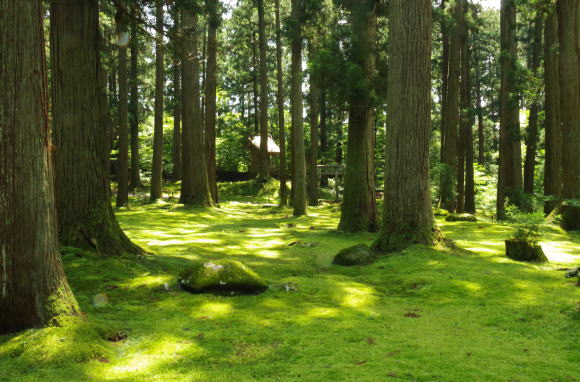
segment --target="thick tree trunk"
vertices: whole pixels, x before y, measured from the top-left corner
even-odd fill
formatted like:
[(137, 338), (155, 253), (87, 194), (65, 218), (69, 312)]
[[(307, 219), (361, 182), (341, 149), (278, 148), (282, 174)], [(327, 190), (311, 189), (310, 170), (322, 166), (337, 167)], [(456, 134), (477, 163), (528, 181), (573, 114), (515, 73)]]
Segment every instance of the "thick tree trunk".
[[(536, 160), (536, 155), (539, 136), (538, 127), (538, 116), (540, 104), (535, 98), (530, 107), (530, 111), (528, 123), (528, 127), (526, 137), (526, 149), (524, 167), (524, 192), (530, 194), (534, 194), (534, 183)], [(541, 16), (537, 15), (533, 23), (532, 52), (530, 61), (530, 68), (534, 77), (537, 77), (540, 64), (542, 48), (542, 33), (543, 21)]]
[(450, 32), (449, 55), (449, 67), (447, 75), (447, 89), (445, 93), (442, 113), (443, 125), (441, 154), (442, 164), (440, 184), (441, 203), (442, 207), (451, 212), (455, 211), (456, 207), (455, 189), (458, 164), (458, 155), (457, 151), (458, 145), (459, 100), (460, 58), (461, 43), (459, 27), (462, 14), (463, 5), (461, 1), (456, 1), (451, 10), (454, 20), (454, 25)]
[(476, 84), (476, 108), (478, 124), (478, 164), (482, 166), (485, 162), (485, 134), (483, 116), (482, 98), (481, 87), (481, 76), (480, 63), (477, 59), (474, 64), (475, 68)]
[[(441, 114), (440, 137), (440, 160), (443, 164), (443, 148), (445, 133), (445, 125), (446, 121), (443, 114), (446, 109), (448, 84), (449, 68), (449, 27), (446, 22), (445, 17), (442, 16), (440, 25), (442, 42), (441, 71)], [(440, 7), (444, 15), (445, 14), (446, 0), (441, 0)]]
[(551, 196), (555, 199), (546, 201), (544, 210), (547, 215), (553, 210), (558, 200), (561, 196), (562, 178), (562, 143), (561, 128), (559, 120), (560, 106), (559, 71), (558, 48), (558, 23), (557, 14), (554, 9), (546, 18), (545, 29), (544, 56), (545, 63), (544, 72), (545, 96), (545, 158), (544, 181), (544, 195)]
[(132, 7), (133, 16), (131, 20), (131, 29), (130, 48), (131, 52), (130, 69), (130, 96), (129, 103), (130, 125), (130, 139), (131, 161), (129, 189), (133, 190), (141, 186), (140, 169), (139, 135), (138, 90), (138, 53), (139, 49), (136, 19), (136, 5)]
[(500, 105), (500, 128), (498, 184), (497, 195), (497, 219), (505, 219), (505, 203), (507, 198), (515, 205), (520, 206), (521, 200), (522, 178), (519, 115), (519, 98), (516, 86), (517, 55), (516, 36), (516, 11), (515, 0), (501, 0), (501, 42), (500, 46), (501, 52), (500, 58), (501, 76)]
[[(318, 204), (319, 193), (318, 184), (318, 171), (319, 147), (319, 104), (320, 92), (315, 74), (311, 73), (310, 76), (310, 95), (309, 99), (310, 105), (310, 139), (309, 158), (307, 179), (308, 205), (313, 206), (317, 206)], [(310, 49), (309, 54), (311, 62), (316, 55), (316, 48), (313, 41), (311, 41), (309, 47)]]
[(258, 72), (259, 70), (258, 65), (258, 54), (256, 50), (256, 47), (258, 44), (256, 40), (256, 34), (254, 31), (252, 34), (252, 81), (253, 111), (253, 117), (254, 131), (254, 135), (260, 135), (259, 124), (259, 105), (258, 82), (259, 77)]
[[(320, 155), (321, 163), (325, 164), (325, 159), (329, 148), (328, 141), (328, 130), (327, 119), (328, 113), (326, 96), (327, 94), (326, 88), (321, 91), (320, 104)], [(320, 187), (328, 187), (328, 176), (322, 175), (320, 178)]]
[(464, 16), (462, 20), (463, 37), (462, 50), (462, 74), (465, 78), (463, 86), (462, 97), (462, 125), (465, 159), (465, 186), (464, 211), (471, 213), (475, 213), (475, 195), (474, 162), (473, 131), (474, 118), (472, 104), (472, 95), (471, 72), (470, 68), (471, 62), (471, 51), (469, 33), (466, 17), (468, 8), (468, 4), (466, 0), (464, 2)]
[(163, 34), (164, 17), (163, 0), (156, 0), (156, 8), (155, 12), (156, 22), (156, 41), (155, 45), (156, 65), (154, 120), (153, 152), (150, 197), (150, 201), (155, 201), (162, 198), (162, 184), (163, 162), (163, 134), (164, 100), (164, 86), (165, 82), (164, 67), (164, 57)]
[(118, 73), (119, 89), (118, 112), (118, 129), (119, 141), (117, 167), (117, 178), (118, 184), (116, 206), (119, 207), (128, 206), (129, 202), (128, 197), (128, 178), (129, 174), (128, 161), (128, 89), (127, 66), (127, 45), (122, 44), (128, 29), (129, 18), (124, 9), (118, 6), (115, 18), (117, 32), (119, 36), (118, 59), (119, 75)]
[(203, 134), (204, 129), (201, 120), (199, 77), (198, 36), (198, 24), (197, 15), (190, 8), (186, 8), (182, 11), (183, 39), (182, 65), (183, 69), (182, 100), (183, 115), (182, 140), (183, 145), (182, 162), (182, 178), (180, 203), (190, 206), (204, 206), (209, 207), (213, 205), (207, 173)]
[(302, 81), (303, 76), (302, 65), (302, 16), (303, 12), (301, 0), (292, 0), (292, 6), (291, 17), (294, 27), (291, 38), (291, 104), (293, 147), (295, 169), (294, 170), (293, 199), (293, 212), (294, 216), (298, 216), (306, 214), (306, 172), (303, 117), (303, 104)]
[(276, 43), (276, 55), (277, 77), (277, 102), (280, 155), (280, 206), (286, 206), (288, 201), (288, 196), (286, 166), (286, 138), (284, 114), (284, 88), (283, 79), (282, 56), (282, 33), (280, 17), (280, 0), (275, 0)]
[(470, 102), (469, 63), (469, 48), (468, 33), (466, 19), (467, 3), (463, 0), (457, 0), (461, 3), (462, 11), (457, 26), (459, 35), (460, 47), (460, 108), (459, 129), (457, 153), (457, 173), (456, 212), (460, 213), (464, 212), (465, 202), (465, 182), (467, 143), (468, 130), (471, 130), (470, 119)]
[(212, 197), (214, 203), (218, 203), (218, 195), (216, 167), (216, 99), (217, 77), (217, 29), (219, 25), (219, 19), (217, 14), (218, 0), (211, 0), (208, 4), (208, 20), (207, 53), (207, 61), (205, 91), (205, 124), (208, 180)]
[(182, 158), (181, 125), (182, 109), (181, 78), (182, 74), (181, 55), (181, 40), (178, 36), (181, 32), (179, 8), (175, 6), (172, 12), (172, 16), (174, 24), (173, 45), (174, 46), (173, 69), (174, 122), (172, 140), (172, 155), (173, 169), (172, 178), (176, 181), (181, 179), (182, 175)]
[[(65, 245), (95, 250), (104, 255), (119, 255), (125, 253), (142, 253), (141, 249), (131, 242), (122, 231), (113, 213), (110, 200), (109, 167), (110, 137), (108, 112), (105, 91), (105, 75), (101, 67), (99, 55), (100, 40), (98, 18), (98, 2), (94, 0), (79, 2), (74, 0), (52, 1), (51, 13), (52, 93), (54, 130), (56, 177), (56, 198), (60, 241)], [(126, 85), (124, 90), (126, 106)]]
[(344, 180), (344, 196), (341, 211), (341, 216), (338, 229), (350, 232), (370, 231), (375, 232), (378, 228), (378, 223), (375, 192), (374, 147), (374, 132), (373, 81), (375, 73), (375, 56), (376, 34), (377, 30), (376, 1), (372, 0), (364, 0), (363, 4), (359, 4), (353, 9), (352, 18), (353, 37), (352, 46), (352, 62), (360, 68), (361, 78), (357, 79), (364, 86), (351, 91), (347, 147), (346, 168)]
[(0, 334), (48, 324), (60, 314), (74, 314), (78, 312), (78, 306), (67, 282), (58, 249), (58, 242), (53, 184), (52, 151), (48, 112), (47, 78), (41, 1), (7, 0), (0, 2), (0, 63), (0, 81), (2, 88), (0, 95), (0, 180), (0, 276)]
[(385, 180), (384, 224), (375, 245), (379, 249), (385, 251), (399, 250), (412, 243), (435, 244), (441, 240), (441, 234), (435, 224), (432, 211), (429, 181), (429, 148), (431, 125), (431, 47), (432, 12), (430, 0), (390, 0), (390, 27), (389, 44), (390, 50), (387, 89), (387, 104), (389, 108), (389, 127), (387, 131), (386, 169)]
[(260, 111), (259, 118), (260, 140), (258, 167), (258, 179), (265, 182), (269, 176), (268, 132), (268, 77), (267, 54), (267, 46), (266, 25), (264, 13), (264, 0), (256, 0), (258, 10), (259, 42), (259, 56), (260, 66), (259, 71), (260, 93)]
[[(557, 5), (560, 51), (559, 61), (560, 83), (560, 120), (562, 131), (562, 198), (567, 199), (580, 199), (580, 161), (579, 157), (580, 149), (580, 76), (579, 70), (580, 16), (580, 0), (558, 0)], [(580, 206), (568, 205), (564, 208), (561, 225), (565, 230), (580, 230)]]

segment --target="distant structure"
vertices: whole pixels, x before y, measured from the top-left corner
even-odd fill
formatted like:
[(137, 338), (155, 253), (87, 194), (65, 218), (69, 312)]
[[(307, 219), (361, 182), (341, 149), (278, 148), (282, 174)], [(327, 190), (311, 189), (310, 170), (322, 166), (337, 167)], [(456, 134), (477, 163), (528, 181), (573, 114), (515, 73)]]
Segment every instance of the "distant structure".
[[(261, 137), (258, 135), (249, 138), (247, 148), (249, 150), (250, 154), (251, 163), (250, 168), (250, 173), (257, 174), (259, 161), (260, 147)], [(276, 143), (270, 135), (268, 138), (268, 147), (269, 161), (270, 165), (269, 170), (270, 175), (278, 176), (278, 171), (280, 148)]]

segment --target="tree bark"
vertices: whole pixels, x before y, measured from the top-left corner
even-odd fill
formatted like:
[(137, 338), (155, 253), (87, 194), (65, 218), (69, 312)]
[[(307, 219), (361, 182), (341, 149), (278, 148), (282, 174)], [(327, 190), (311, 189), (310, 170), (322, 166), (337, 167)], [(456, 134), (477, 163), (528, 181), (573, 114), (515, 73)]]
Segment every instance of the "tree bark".
[[(51, 5), (51, 34), (52, 92), (54, 130), (56, 177), (56, 200), (60, 242), (65, 245), (94, 250), (104, 255), (139, 254), (144, 252), (129, 240), (122, 231), (113, 213), (111, 205), (109, 175), (110, 127), (105, 89), (105, 74), (101, 67), (99, 53), (100, 46), (98, 4), (96, 0), (79, 1), (71, 0), (55, 1)], [(126, 85), (124, 91), (126, 97)]]
[(303, 12), (301, 0), (292, 0), (291, 20), (293, 24), (293, 28), (291, 39), (291, 103), (293, 147), (295, 169), (294, 173), (293, 196), (293, 212), (294, 216), (298, 216), (306, 214), (306, 173), (303, 118), (303, 105), (302, 82), (303, 75), (302, 68), (302, 22)]
[(0, 95), (0, 178), (0, 270), (0, 334), (48, 324), (62, 314), (74, 314), (80, 311), (67, 282), (58, 248), (58, 241), (53, 183), (52, 150), (48, 112), (47, 76), (41, 1), (8, 0), (0, 2), (0, 81), (2, 88)]
[(155, 14), (156, 18), (156, 40), (155, 45), (156, 67), (154, 119), (154, 126), (153, 149), (150, 201), (155, 201), (162, 198), (162, 184), (163, 162), (163, 134), (164, 100), (164, 86), (165, 82), (164, 67), (163, 24), (164, 26), (164, 19), (163, 0), (156, 0)]
[(558, 46), (558, 20), (556, 11), (552, 10), (547, 16), (545, 24), (544, 60), (545, 60), (544, 74), (545, 94), (545, 158), (544, 181), (544, 194), (547, 196), (552, 196), (554, 200), (546, 200), (544, 210), (547, 215), (553, 210), (561, 196), (562, 178), (562, 143), (561, 128), (559, 119), (560, 109), (559, 71)]
[(375, 192), (374, 145), (374, 127), (375, 123), (373, 101), (374, 92), (373, 83), (375, 72), (375, 58), (377, 23), (376, 8), (377, 4), (375, 0), (366, 0), (361, 4), (357, 4), (352, 13), (353, 38), (352, 43), (352, 63), (360, 69), (361, 77), (356, 80), (363, 85), (350, 91), (350, 104), (347, 145), (346, 168), (344, 179), (344, 196), (341, 211), (341, 216), (338, 228), (343, 231), (354, 232), (368, 231), (375, 232), (378, 228), (378, 222)]
[(254, 135), (260, 135), (259, 124), (259, 102), (258, 77), (259, 79), (258, 70), (259, 72), (258, 63), (258, 54), (256, 51), (256, 44), (257, 46), (256, 38), (256, 34), (254, 31), (252, 34), (252, 85), (253, 94), (252, 92), (253, 100), (253, 117), (254, 131)]
[(119, 35), (118, 56), (118, 65), (119, 69), (118, 78), (119, 83), (118, 118), (118, 130), (119, 140), (117, 168), (117, 183), (118, 181), (116, 207), (128, 206), (129, 202), (128, 197), (128, 177), (129, 173), (128, 162), (128, 89), (127, 66), (127, 45), (123, 43), (124, 36), (128, 31), (128, 16), (122, 7), (117, 6), (117, 11), (115, 18), (117, 33)]
[[(172, 176), (175, 181), (182, 179), (182, 157), (181, 126), (182, 108), (181, 79), (182, 74), (181, 51), (181, 39), (176, 35), (173, 36), (174, 49), (173, 68), (174, 105), (173, 149), (172, 154), (173, 168), (173, 172)], [(174, 29), (176, 33), (181, 33), (180, 18), (179, 11), (176, 6), (173, 11)]]
[(519, 99), (516, 87), (517, 48), (516, 43), (516, 11), (515, 0), (501, 0), (501, 37), (500, 50), (501, 83), (500, 96), (500, 131), (499, 154), (499, 167), (497, 197), (497, 219), (505, 219), (505, 206), (506, 198), (519, 207), (521, 203), (521, 198), (519, 194), (522, 188), (521, 154), (520, 141), (519, 110)]
[(443, 238), (435, 224), (432, 211), (429, 181), (429, 148), (431, 125), (431, 53), (432, 12), (430, 0), (390, 0), (389, 68), (387, 86), (387, 103), (390, 114), (387, 136), (384, 213), (384, 223), (375, 245), (379, 249), (385, 251), (399, 250), (412, 243), (435, 244)]
[(280, 152), (280, 206), (286, 206), (288, 202), (287, 176), (286, 171), (286, 138), (284, 114), (284, 88), (283, 79), (282, 56), (282, 33), (280, 17), (280, 0), (275, 0), (276, 43), (276, 55), (277, 77), (277, 103)]
[(131, 20), (131, 27), (130, 48), (131, 52), (130, 69), (130, 96), (129, 103), (130, 125), (130, 138), (131, 160), (129, 190), (133, 190), (141, 186), (140, 167), (139, 136), (139, 115), (138, 110), (139, 106), (138, 85), (138, 55), (139, 49), (136, 18), (136, 5), (132, 7), (133, 16)]
[(260, 104), (259, 124), (260, 136), (260, 141), (258, 167), (258, 179), (265, 182), (269, 176), (269, 164), (268, 141), (268, 78), (267, 55), (267, 47), (266, 24), (264, 14), (264, 0), (256, 0), (258, 11), (259, 43), (259, 60)]
[(198, 37), (198, 25), (197, 14), (188, 7), (182, 10), (183, 40), (183, 54), (182, 58), (183, 74), (182, 94), (183, 110), (183, 129), (182, 139), (183, 143), (182, 164), (182, 178), (180, 203), (190, 206), (198, 206), (209, 207), (213, 206), (207, 173), (203, 133), (204, 129), (201, 120), (199, 76)]
[[(309, 158), (307, 179), (308, 205), (313, 206), (317, 206), (318, 204), (319, 193), (318, 184), (318, 171), (319, 147), (319, 106), (320, 90), (318, 86), (317, 79), (314, 73), (310, 73), (310, 95), (309, 99), (310, 105), (310, 139)], [(311, 62), (316, 55), (316, 42), (310, 41), (309, 47), (310, 49), (309, 54)]]
[[(580, 152), (580, 85), (579, 66), (580, 54), (579, 50), (580, 16), (580, 0), (558, 0), (557, 5), (560, 53), (559, 60), (560, 84), (560, 122), (562, 129), (562, 197), (567, 200), (574, 199), (579, 203), (580, 195), (580, 161), (578, 156)], [(569, 203), (564, 207), (561, 225), (565, 230), (580, 230), (580, 207), (578, 203), (574, 206)]]
[[(325, 158), (327, 154), (328, 150), (328, 127), (327, 123), (328, 119), (327, 98), (327, 93), (326, 89), (322, 89), (321, 93), (320, 102), (320, 155), (321, 163), (325, 164)], [(328, 187), (328, 176), (324, 175), (321, 175), (320, 180), (320, 187)]]
[(484, 165), (485, 161), (485, 134), (483, 116), (482, 98), (481, 87), (481, 75), (480, 64), (479, 60), (475, 60), (474, 67), (475, 65), (476, 97), (476, 108), (478, 124), (478, 165)]
[[(534, 183), (537, 147), (539, 138), (538, 125), (538, 115), (540, 106), (537, 98), (535, 95), (532, 104), (531, 103), (526, 138), (526, 149), (524, 167), (524, 192), (530, 194), (534, 194)], [(536, 15), (533, 24), (533, 35), (531, 39), (532, 49), (530, 68), (533, 76), (537, 77), (540, 64), (542, 48), (542, 31), (543, 21), (541, 15)]]
[(468, 8), (467, 0), (464, 0), (464, 13), (462, 21), (463, 36), (462, 51), (462, 75), (465, 76), (462, 103), (462, 125), (464, 145), (465, 161), (465, 186), (464, 211), (471, 213), (475, 213), (475, 191), (474, 168), (473, 126), (474, 122), (474, 117), (472, 105), (471, 61), (471, 52), (470, 35), (466, 19)]
[(212, 197), (214, 203), (218, 203), (218, 195), (216, 167), (216, 100), (217, 78), (217, 29), (219, 26), (219, 17), (217, 13), (218, 0), (210, 0), (208, 3), (208, 25), (207, 48), (207, 61), (205, 91), (205, 123), (207, 159), (208, 180)]
[(468, 33), (466, 19), (467, 3), (463, 0), (457, 0), (461, 5), (462, 10), (457, 25), (459, 37), (460, 55), (460, 87), (459, 91), (460, 99), (459, 129), (457, 153), (457, 170), (456, 177), (457, 181), (456, 186), (456, 193), (457, 197), (456, 202), (456, 212), (461, 213), (465, 211), (465, 182), (467, 143), (468, 132), (471, 128), (470, 121), (470, 102), (469, 65), (469, 50)]

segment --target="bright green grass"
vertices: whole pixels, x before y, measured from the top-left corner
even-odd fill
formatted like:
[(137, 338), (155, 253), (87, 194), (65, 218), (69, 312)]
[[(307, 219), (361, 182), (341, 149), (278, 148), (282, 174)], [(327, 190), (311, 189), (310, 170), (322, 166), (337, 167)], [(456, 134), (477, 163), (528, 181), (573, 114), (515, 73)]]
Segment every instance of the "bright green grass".
[[(542, 244), (552, 263), (539, 266), (510, 261), (503, 256), (503, 241), (510, 233), (509, 227), (488, 223), (439, 223), (446, 235), (471, 252), (438, 250), (417, 246), (382, 258), (371, 266), (349, 268), (331, 265), (332, 256), (342, 248), (358, 243), (371, 243), (372, 234), (351, 235), (332, 232), (338, 221), (339, 207), (329, 204), (309, 209), (310, 217), (292, 218), (290, 210), (251, 202), (251, 196), (241, 201), (225, 201), (215, 210), (185, 210), (166, 203), (134, 204), (131, 209), (117, 212), (122, 225), (131, 238), (157, 255), (141, 258), (103, 259), (88, 253), (65, 249), (64, 257), (69, 281), (86, 316), (64, 322), (63, 327), (32, 330), (0, 338), (0, 381), (188, 381), (221, 382), (266, 381), (467, 381), (580, 381), (579, 294), (574, 282), (563, 278), (563, 272), (555, 269), (580, 263), (580, 236), (552, 228)], [(271, 285), (263, 295), (227, 297), (189, 294), (176, 289), (176, 275), (193, 260), (237, 259), (256, 269)], [(93, 295), (106, 292), (110, 299), (110, 305), (96, 309), (92, 304)], [(116, 343), (102, 339), (117, 332), (126, 332), (129, 338)], [(281, 284), (296, 283), (298, 291), (286, 291)], [(299, 244), (317, 242), (312, 248)], [(252, 198), (263, 203), (267, 198)]]

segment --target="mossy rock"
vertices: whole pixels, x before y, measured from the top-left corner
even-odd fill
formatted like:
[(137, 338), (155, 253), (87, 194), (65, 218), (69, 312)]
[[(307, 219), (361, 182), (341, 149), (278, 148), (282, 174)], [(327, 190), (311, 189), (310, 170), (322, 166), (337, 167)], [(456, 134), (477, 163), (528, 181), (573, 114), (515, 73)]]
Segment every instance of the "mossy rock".
[(537, 244), (533, 244), (525, 241), (510, 239), (505, 241), (506, 251), (506, 256), (511, 259), (519, 261), (536, 262), (544, 262), (548, 261), (548, 260), (543, 251), (541, 246)]
[(444, 217), (449, 216), (450, 212), (444, 209), (437, 209), (433, 211), (435, 217), (436, 216), (440, 216)]
[(363, 244), (359, 244), (354, 246), (346, 248), (342, 250), (334, 257), (333, 264), (341, 265), (346, 266), (361, 265), (365, 265), (370, 264), (376, 261), (377, 257), (376, 253), (371, 250), (367, 245)]
[(451, 214), (447, 216), (445, 220), (449, 222), (455, 222), (459, 221), (470, 222), (477, 222), (477, 218), (473, 215), (468, 213), (462, 213), (458, 214)]
[(210, 261), (196, 264), (182, 272), (179, 277), (178, 282), (181, 288), (192, 293), (204, 293), (208, 292), (212, 293), (229, 295), (238, 294), (258, 294), (266, 290), (268, 286), (264, 280), (255, 272), (250, 268), (239, 261), (231, 260), (219, 260), (217, 261)]

